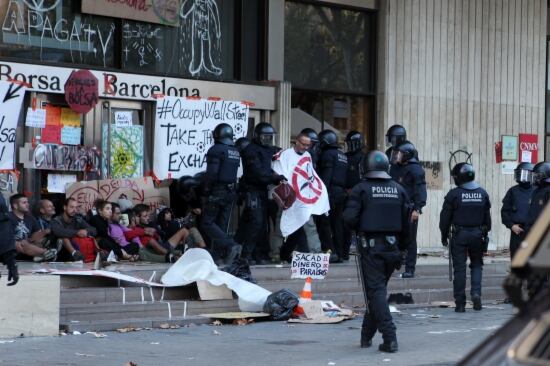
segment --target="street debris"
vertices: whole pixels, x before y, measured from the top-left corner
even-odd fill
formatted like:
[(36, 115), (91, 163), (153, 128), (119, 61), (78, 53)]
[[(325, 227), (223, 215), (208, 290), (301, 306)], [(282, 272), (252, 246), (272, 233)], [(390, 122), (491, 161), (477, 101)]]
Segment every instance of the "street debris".
[[(119, 333), (125, 333), (138, 331), (145, 330), (144, 328), (139, 328), (128, 327), (124, 328), (120, 328), (115, 330)], [(149, 328), (148, 330), (150, 330)]]
[(221, 333), (215, 330), (213, 330), (212, 333), (214, 335), (221, 335)]
[(160, 342), (152, 342), (149, 344), (154, 345), (160, 345)]
[(242, 326), (250, 324), (255, 322), (254, 319), (235, 319), (233, 322), (234, 325)]
[(72, 334), (75, 335), (81, 335), (82, 333), (78, 331), (73, 331)]
[(102, 333), (94, 332), (87, 332), (84, 334), (91, 334), (96, 338), (103, 338), (107, 337), (107, 335)]
[(223, 325), (221, 321), (220, 320), (216, 320), (212, 322), (211, 325), (214, 326), (221, 326)]
[(79, 353), (75, 353), (76, 356), (85, 357), (96, 357), (96, 355), (89, 354)]
[(128, 363), (123, 366), (138, 366), (137, 364), (131, 361), (128, 362)]
[(0, 344), (10, 343), (14, 343), (16, 341), (12, 340), (0, 340)]
[(159, 325), (159, 328), (164, 329), (179, 329), (180, 327), (179, 325), (175, 324), (171, 325), (167, 323), (164, 323)]

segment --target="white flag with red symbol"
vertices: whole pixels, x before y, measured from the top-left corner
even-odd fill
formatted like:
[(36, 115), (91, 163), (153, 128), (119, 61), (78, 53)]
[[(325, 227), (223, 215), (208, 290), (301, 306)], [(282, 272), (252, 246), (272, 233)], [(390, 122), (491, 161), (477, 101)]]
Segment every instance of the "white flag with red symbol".
[(321, 215), (326, 213), (330, 210), (330, 206), (326, 187), (314, 170), (310, 154), (306, 152), (301, 155), (297, 154), (293, 148), (289, 148), (275, 155), (272, 165), (273, 170), (278, 174), (285, 176), (296, 193), (296, 200), (291, 207), (283, 211), (280, 224), (280, 229), (284, 238), (293, 233), (305, 224), (309, 219), (312, 214), (317, 215)]

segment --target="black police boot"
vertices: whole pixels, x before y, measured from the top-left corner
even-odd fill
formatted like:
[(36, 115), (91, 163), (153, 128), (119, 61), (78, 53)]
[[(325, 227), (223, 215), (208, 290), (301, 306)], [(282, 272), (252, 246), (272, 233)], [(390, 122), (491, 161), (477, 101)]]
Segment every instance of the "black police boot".
[(455, 312), (460, 313), (464, 313), (465, 311), (465, 304), (456, 304), (455, 308)]
[(341, 263), (343, 262), (341, 258), (335, 253), (331, 253), (329, 259), (329, 263)]
[(410, 278), (414, 278), (414, 274), (415, 273), (411, 272), (406, 271), (401, 274), (401, 278), (407, 279)]
[(368, 348), (372, 346), (372, 337), (369, 337), (366, 332), (362, 331), (361, 333), (361, 337), (360, 344), (361, 348)]
[(482, 304), (480, 295), (473, 295), (472, 297), (473, 309), (477, 311), (483, 310), (482, 309)]
[(384, 352), (390, 353), (394, 353), (398, 351), (398, 345), (397, 341), (392, 341), (388, 342), (384, 341), (384, 343), (380, 344), (379, 347), (379, 351)]

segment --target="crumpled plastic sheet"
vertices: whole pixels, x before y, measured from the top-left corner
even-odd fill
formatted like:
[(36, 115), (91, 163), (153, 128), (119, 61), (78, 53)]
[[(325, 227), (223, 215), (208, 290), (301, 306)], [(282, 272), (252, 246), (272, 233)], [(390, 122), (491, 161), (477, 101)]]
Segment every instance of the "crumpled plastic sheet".
[(204, 280), (215, 286), (220, 286), (224, 284), (237, 294), (239, 307), (241, 311), (250, 312), (259, 312), (263, 311), (263, 306), (271, 292), (259, 286), (236, 277), (226, 272), (218, 270), (218, 269), (211, 256), (206, 250), (197, 248), (187, 250), (184, 255), (168, 269), (161, 279), (162, 283), (168, 286), (183, 286), (200, 280)]

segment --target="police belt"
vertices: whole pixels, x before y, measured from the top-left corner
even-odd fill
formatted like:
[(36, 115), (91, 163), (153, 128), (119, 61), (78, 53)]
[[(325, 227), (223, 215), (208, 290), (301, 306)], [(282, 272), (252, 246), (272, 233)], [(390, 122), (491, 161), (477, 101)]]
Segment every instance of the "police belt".
[(215, 188), (224, 188), (228, 190), (232, 190), (236, 189), (237, 185), (236, 183), (232, 183), (228, 184), (224, 183), (217, 183), (212, 186)]
[(461, 230), (472, 230), (476, 229), (483, 230), (483, 225), (468, 226), (464, 226), (458, 225), (453, 224), (451, 227), (452, 231), (457, 232)]

